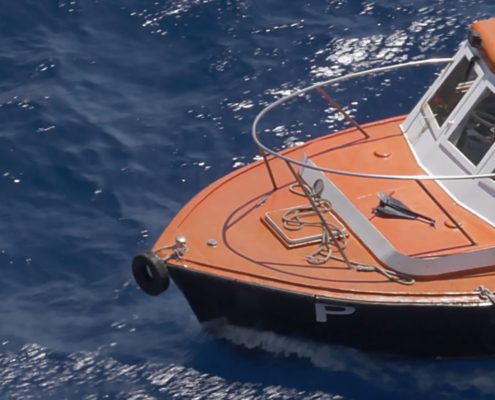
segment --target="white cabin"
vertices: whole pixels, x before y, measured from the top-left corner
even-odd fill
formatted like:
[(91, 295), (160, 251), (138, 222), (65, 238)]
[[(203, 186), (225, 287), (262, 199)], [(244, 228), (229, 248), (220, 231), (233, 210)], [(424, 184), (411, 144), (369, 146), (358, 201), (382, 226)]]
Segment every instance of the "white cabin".
[[(402, 128), (420, 165), (433, 175), (474, 175), (495, 173), (495, 18), (477, 22), (472, 26), (468, 41), (462, 44), (452, 61), (444, 70), (415, 107), (404, 122)], [(473, 180), (448, 180), (440, 182), (456, 201), (495, 227), (495, 179), (485, 178)]]

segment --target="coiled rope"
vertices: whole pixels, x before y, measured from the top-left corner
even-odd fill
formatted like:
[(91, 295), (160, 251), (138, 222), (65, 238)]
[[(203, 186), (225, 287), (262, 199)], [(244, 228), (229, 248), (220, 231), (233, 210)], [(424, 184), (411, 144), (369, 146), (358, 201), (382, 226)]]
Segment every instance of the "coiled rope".
[[(323, 225), (321, 221), (312, 221), (307, 219), (318, 215), (311, 205), (302, 205), (291, 208), (283, 214), (282, 219), (283, 227), (288, 230), (293, 231), (298, 231), (308, 226), (323, 227), (322, 235), (320, 243), (317, 249), (312, 253), (306, 257), (309, 264), (320, 265), (325, 263), (331, 258), (333, 253), (331, 235)], [(330, 201), (321, 198), (312, 187), (306, 186), (307, 191), (314, 201), (322, 216), (332, 211), (332, 205)], [(347, 245), (347, 239), (348, 235), (345, 228), (340, 222), (334, 223), (326, 220), (328, 228), (332, 230), (333, 236), (341, 242), (341, 248), (344, 249)], [(296, 189), (300, 185), (296, 183), (289, 186), (289, 190), (293, 193), (301, 196), (305, 196), (303, 191)]]
[[(318, 215), (311, 205), (302, 205), (288, 209), (282, 216), (283, 227), (287, 230), (292, 231), (298, 231), (308, 226), (322, 227), (322, 233), (320, 242), (316, 250), (306, 256), (307, 262), (313, 265), (320, 265), (324, 264), (331, 259), (338, 261), (346, 262), (343, 258), (334, 255), (331, 235), (321, 221), (317, 221), (307, 220)], [(376, 272), (381, 274), (391, 281), (406, 285), (411, 285), (415, 283), (414, 278), (396, 272), (377, 265), (366, 265), (349, 259), (349, 263), (356, 267), (356, 272)], [(340, 242), (340, 246), (343, 250), (347, 247), (348, 241), (348, 234), (344, 225), (335, 219), (336, 223), (326, 220), (327, 227), (332, 230), (333, 236)], [(305, 185), (305, 189), (310, 195), (319, 212), (324, 215), (332, 212), (333, 208), (330, 201), (322, 198), (312, 187)], [(298, 182), (289, 186), (290, 192), (300, 196), (306, 197)]]

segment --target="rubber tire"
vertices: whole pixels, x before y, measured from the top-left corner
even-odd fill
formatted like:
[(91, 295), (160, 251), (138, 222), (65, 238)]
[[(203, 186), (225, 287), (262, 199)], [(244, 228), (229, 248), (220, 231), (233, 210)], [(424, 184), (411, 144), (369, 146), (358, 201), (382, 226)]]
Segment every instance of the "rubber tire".
[(164, 292), (168, 288), (170, 281), (168, 270), (166, 265), (153, 251), (148, 251), (135, 256), (132, 262), (132, 269), (134, 277), (137, 283), (142, 290), (149, 295), (156, 296)]

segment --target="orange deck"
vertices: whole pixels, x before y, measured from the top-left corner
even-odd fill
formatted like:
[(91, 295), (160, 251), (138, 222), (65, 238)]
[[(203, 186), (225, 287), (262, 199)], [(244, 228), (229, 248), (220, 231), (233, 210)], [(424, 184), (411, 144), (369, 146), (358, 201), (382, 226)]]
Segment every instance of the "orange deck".
[[(393, 282), (376, 272), (359, 272), (347, 269), (343, 262), (332, 260), (323, 265), (310, 265), (305, 258), (316, 248), (317, 244), (289, 247), (262, 221), (266, 213), (276, 217), (281, 209), (308, 203), (305, 198), (289, 192), (288, 185), (295, 181), (284, 162), (277, 158), (270, 161), (279, 189), (274, 192), (264, 163), (255, 163), (233, 172), (205, 189), (182, 209), (155, 244), (154, 249), (174, 242), (177, 235), (184, 235), (188, 242), (188, 250), (184, 256), (184, 263), (190, 268), (247, 282), (320, 296), (363, 301), (438, 303), (474, 303), (481, 300), (475, 291), (481, 284), (490, 289), (495, 288), (495, 271), (450, 278), (420, 281), (408, 286)], [(457, 204), (435, 181), (424, 182), (425, 189), (413, 181), (378, 180), (328, 175), (353, 203), (393, 245), (401, 253), (416, 257), (450, 254), (495, 246), (494, 228)], [(400, 129), (401, 117), (364, 126), (371, 137), (365, 140), (361, 133), (353, 129), (311, 141), (304, 145), (284, 152), (291, 157), (301, 159), (306, 155), (319, 166), (369, 173), (420, 174), (425, 173), (417, 164)], [(392, 194), (412, 209), (435, 219), (435, 226), (416, 220), (389, 219), (375, 216), (372, 209), (378, 205), (377, 191)], [(363, 264), (380, 264), (354, 233), (349, 231), (350, 237), (346, 252), (351, 259)], [(466, 236), (452, 224), (447, 214), (432, 200), (432, 196), (459, 222), (476, 244), (472, 244)], [(215, 239), (219, 244), (214, 247), (207, 245), (208, 239)], [(314, 228), (310, 228), (308, 235), (316, 233)]]

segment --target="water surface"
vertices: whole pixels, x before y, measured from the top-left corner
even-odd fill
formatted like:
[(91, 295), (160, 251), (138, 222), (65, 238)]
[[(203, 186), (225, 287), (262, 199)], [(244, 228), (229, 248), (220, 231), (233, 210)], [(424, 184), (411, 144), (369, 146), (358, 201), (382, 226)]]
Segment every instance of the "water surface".
[[(0, 194), (0, 283), (0, 398), (11, 399), (315, 399), (486, 399), (495, 397), (495, 362), (494, 358), (454, 360), (415, 359), (372, 354), (334, 345), (325, 345), (234, 328), (220, 341), (205, 334), (175, 285), (159, 298), (144, 296), (131, 279), (130, 262), (134, 254), (149, 248), (179, 208), (203, 187), (232, 170), (252, 161), (258, 153), (249, 136), (250, 123), (263, 106), (297, 87), (353, 71), (434, 56), (451, 56), (465, 37), (467, 27), (474, 19), (495, 15), (495, 5), (490, 0), (430, 1), (389, 1), (334, 0), (320, 1), (146, 0), (23, 0), (6, 2), (0, 10)], [(431, 72), (390, 78), (379, 77), (338, 90), (340, 102), (362, 122), (408, 112), (431, 80)], [(274, 133), (279, 149), (338, 128), (338, 118), (329, 112), (314, 130), (300, 124), (297, 114)]]

